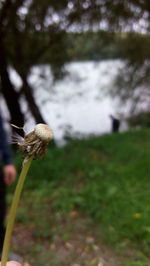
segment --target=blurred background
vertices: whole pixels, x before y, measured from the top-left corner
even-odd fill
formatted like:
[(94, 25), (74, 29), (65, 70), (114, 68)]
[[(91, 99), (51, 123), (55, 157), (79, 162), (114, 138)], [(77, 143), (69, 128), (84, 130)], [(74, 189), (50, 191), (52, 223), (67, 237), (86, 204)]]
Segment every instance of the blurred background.
[(0, 1), (0, 23), (1, 45), (0, 49), (1, 107), (5, 120), (19, 126), (26, 125), (27, 130), (31, 130), (35, 123), (44, 122), (49, 124), (53, 129), (56, 142), (61, 143), (65, 134), (76, 135), (100, 134), (110, 132), (111, 128), (110, 114), (117, 116), (123, 121), (122, 130), (127, 128), (127, 122), (135, 126), (149, 126), (148, 116), (149, 108), (149, 38), (149, 1), (45, 1), (26, 1)]
[[(27, 202), (22, 203), (15, 230), (17, 237), (13, 239), (14, 250), (27, 260), (26, 265), (62, 265), (83, 266), (94, 265), (101, 266), (109, 265), (144, 266), (149, 264), (149, 236), (150, 231), (149, 222), (149, 192), (148, 187), (149, 159), (150, 93), (150, 0), (76, 0), (72, 1), (60, 0), (0, 0), (0, 108), (7, 130), (11, 132), (10, 123), (20, 127), (24, 126), (26, 132), (32, 131), (36, 123), (46, 123), (52, 128), (54, 135), (54, 144), (40, 168), (34, 166), (31, 175), (31, 179), (27, 182), (26, 189)], [(41, 215), (41, 204), (43, 217), (48, 217), (52, 215), (55, 221), (42, 218), (40, 223), (37, 217)], [(126, 258), (131, 257), (130, 263), (126, 261), (121, 249), (126, 249)], [(120, 253), (111, 250), (115, 242)], [(26, 213), (32, 208), (31, 218), (27, 218)], [(25, 244), (21, 244), (22, 235), (27, 237)], [(11, 189), (7, 202), (10, 202), (12, 195)], [(17, 154), (15, 163), (19, 166), (19, 159)], [(29, 242), (35, 247), (31, 253)], [(45, 180), (41, 179), (43, 173), (47, 173)], [(114, 121), (118, 121), (119, 125), (115, 129)], [(104, 237), (102, 233), (98, 237), (98, 231), (104, 231)], [(35, 257), (39, 255), (39, 259), (35, 263)], [(76, 230), (80, 232), (81, 238), (77, 234)], [(131, 244), (133, 252), (129, 252)], [(105, 239), (101, 244), (101, 237)], [(110, 134), (116, 131), (121, 133)], [(24, 135), (20, 129), (19, 134)], [(70, 228), (71, 223), (75, 228)]]

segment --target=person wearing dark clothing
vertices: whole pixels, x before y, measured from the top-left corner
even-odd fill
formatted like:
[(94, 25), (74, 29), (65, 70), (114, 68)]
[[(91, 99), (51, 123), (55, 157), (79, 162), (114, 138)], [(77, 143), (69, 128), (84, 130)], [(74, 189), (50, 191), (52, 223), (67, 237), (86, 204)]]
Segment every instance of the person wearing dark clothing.
[(120, 124), (120, 120), (116, 118), (112, 115), (110, 115), (110, 117), (112, 121), (112, 132), (118, 132), (119, 130)]
[(6, 185), (8, 185), (12, 184), (16, 177), (16, 170), (12, 160), (12, 153), (10, 147), (8, 143), (6, 134), (3, 126), (3, 122), (1, 116), (0, 117), (0, 253), (1, 253), (3, 245), (4, 238), (5, 232), (5, 226), (4, 226), (6, 211)]

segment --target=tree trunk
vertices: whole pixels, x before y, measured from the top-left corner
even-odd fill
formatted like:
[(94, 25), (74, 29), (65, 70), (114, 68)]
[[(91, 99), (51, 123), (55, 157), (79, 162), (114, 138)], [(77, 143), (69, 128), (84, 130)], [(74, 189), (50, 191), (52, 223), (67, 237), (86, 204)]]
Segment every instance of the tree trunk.
[[(46, 124), (46, 123), (41, 114), (39, 109), (38, 108), (38, 107), (35, 102), (34, 98), (32, 94), (32, 89), (29, 84), (27, 80), (26, 76), (21, 73), (21, 74), (17, 71), (21, 78), (23, 83), (23, 85), (21, 89), (21, 93), (23, 93), (26, 98), (28, 105), (33, 116), (37, 124), (38, 123), (42, 123)], [(54, 148), (56, 146), (55, 143), (54, 139), (50, 142), (49, 147)]]
[(39, 109), (35, 102), (34, 98), (32, 94), (32, 89), (29, 84), (27, 80), (26, 76), (19, 73), (20, 76), (22, 80), (23, 84), (21, 89), (26, 99), (31, 112), (37, 124), (38, 123), (44, 123), (44, 124), (46, 123), (44, 119), (41, 114)]
[[(1, 90), (6, 102), (8, 109), (10, 113), (11, 120), (10, 122), (20, 127), (23, 127), (24, 123), (24, 116), (21, 110), (18, 99), (18, 95), (13, 86), (10, 80), (9, 75), (7, 68), (7, 64), (5, 54), (5, 49), (3, 48), (2, 41), (0, 44), (0, 70), (1, 86)], [(15, 129), (15, 131), (21, 135), (23, 135), (23, 131)]]

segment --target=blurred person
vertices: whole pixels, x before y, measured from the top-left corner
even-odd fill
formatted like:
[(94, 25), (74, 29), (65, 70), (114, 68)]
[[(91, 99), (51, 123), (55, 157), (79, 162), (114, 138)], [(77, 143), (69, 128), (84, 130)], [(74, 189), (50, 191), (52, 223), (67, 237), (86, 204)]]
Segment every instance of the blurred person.
[(16, 169), (14, 165), (13, 164), (12, 157), (12, 153), (9, 145), (7, 139), (6, 133), (3, 126), (3, 123), (1, 115), (0, 116), (0, 254), (1, 254), (3, 246), (3, 244), (5, 233), (5, 227), (4, 222), (5, 224), (6, 206), (6, 185), (10, 185), (15, 181), (16, 175)]
[(110, 115), (110, 117), (112, 121), (112, 132), (114, 133), (115, 132), (119, 132), (120, 124), (120, 120), (112, 115)]

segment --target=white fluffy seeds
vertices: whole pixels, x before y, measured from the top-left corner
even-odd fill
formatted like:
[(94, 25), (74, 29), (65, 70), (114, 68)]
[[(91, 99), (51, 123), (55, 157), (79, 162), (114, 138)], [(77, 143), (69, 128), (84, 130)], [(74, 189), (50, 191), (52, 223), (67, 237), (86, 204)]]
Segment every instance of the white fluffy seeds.
[(34, 131), (35, 133), (41, 140), (46, 141), (50, 141), (53, 137), (53, 135), (51, 129), (47, 126), (49, 125), (43, 124), (39, 123), (41, 124), (37, 124), (35, 127)]

